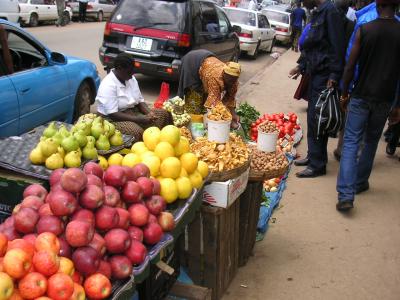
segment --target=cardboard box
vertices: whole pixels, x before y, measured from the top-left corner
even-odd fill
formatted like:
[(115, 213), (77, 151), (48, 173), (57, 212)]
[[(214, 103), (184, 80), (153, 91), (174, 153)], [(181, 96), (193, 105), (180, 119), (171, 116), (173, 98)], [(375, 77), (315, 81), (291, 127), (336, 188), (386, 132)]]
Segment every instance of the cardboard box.
[(217, 207), (226, 208), (230, 206), (245, 190), (248, 182), (249, 172), (249, 168), (246, 171), (238, 177), (224, 182), (213, 182), (210, 184), (204, 186), (203, 195), (203, 201)]

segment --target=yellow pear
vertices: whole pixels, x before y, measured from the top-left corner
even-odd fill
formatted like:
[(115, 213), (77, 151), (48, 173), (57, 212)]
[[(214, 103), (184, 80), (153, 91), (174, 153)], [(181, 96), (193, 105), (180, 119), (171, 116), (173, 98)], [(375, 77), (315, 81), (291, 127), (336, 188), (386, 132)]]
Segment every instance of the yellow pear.
[(30, 153), (29, 158), (32, 164), (36, 164), (36, 165), (44, 163), (46, 159), (43, 155), (41, 151), (40, 147), (37, 146), (37, 147), (33, 149)]

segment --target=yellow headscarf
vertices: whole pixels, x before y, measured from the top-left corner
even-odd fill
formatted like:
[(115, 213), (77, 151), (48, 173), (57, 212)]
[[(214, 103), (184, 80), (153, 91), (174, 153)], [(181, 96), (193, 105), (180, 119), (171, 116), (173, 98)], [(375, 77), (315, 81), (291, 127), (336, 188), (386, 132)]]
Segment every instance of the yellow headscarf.
[(233, 62), (228, 62), (224, 68), (224, 72), (229, 75), (236, 77), (239, 77), (241, 72), (241, 67), (239, 63)]

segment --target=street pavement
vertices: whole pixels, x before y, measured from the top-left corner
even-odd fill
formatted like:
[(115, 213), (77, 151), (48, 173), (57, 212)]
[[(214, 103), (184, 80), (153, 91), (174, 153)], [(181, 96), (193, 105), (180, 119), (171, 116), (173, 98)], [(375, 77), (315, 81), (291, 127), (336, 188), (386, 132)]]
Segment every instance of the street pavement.
[[(303, 168), (293, 166), (279, 208), (273, 214), (269, 229), (263, 241), (256, 243), (254, 254), (245, 267), (240, 268), (223, 300), (264, 300), (268, 299), (279, 300), (370, 300), (382, 299), (389, 300), (400, 300), (400, 189), (399, 180), (400, 176), (399, 147), (395, 158), (389, 158), (385, 153), (385, 144), (382, 140), (379, 146), (372, 175), (370, 179), (370, 191), (356, 196), (355, 208), (350, 214), (339, 214), (334, 207), (337, 201), (336, 182), (339, 163), (334, 159), (332, 152), (337, 143), (337, 139), (330, 139), (329, 144), (329, 160), (326, 176), (313, 179), (297, 179), (295, 173)], [(304, 127), (306, 137), (306, 102), (293, 100), (293, 94), (299, 82), (288, 79), (288, 71), (294, 67), (298, 56), (293, 51), (288, 51), (271, 66), (248, 82), (240, 91), (239, 99), (256, 106), (262, 113), (287, 112), (293, 111), (298, 114)], [(306, 154), (307, 145), (305, 137), (297, 149), (301, 155)]]
[[(106, 74), (99, 60), (98, 51), (103, 39), (103, 33), (106, 22), (89, 22), (85, 23), (73, 23), (67, 26), (58, 28), (53, 25), (42, 26), (34, 28), (25, 28), (45, 45), (53, 51), (61, 52), (65, 54), (87, 59), (95, 63), (102, 78), (106, 75)], [(256, 61), (244, 56), (240, 59), (243, 72), (240, 78), (240, 84), (244, 84), (256, 74), (275, 61), (269, 54), (261, 53)], [(136, 77), (143, 95), (146, 101), (151, 102), (155, 101), (159, 94), (162, 81), (151, 77), (138, 74)], [(175, 96), (177, 85), (175, 82), (170, 85), (171, 91), (171, 96)], [(281, 54), (285, 52), (285, 48), (275, 46), (274, 51)]]

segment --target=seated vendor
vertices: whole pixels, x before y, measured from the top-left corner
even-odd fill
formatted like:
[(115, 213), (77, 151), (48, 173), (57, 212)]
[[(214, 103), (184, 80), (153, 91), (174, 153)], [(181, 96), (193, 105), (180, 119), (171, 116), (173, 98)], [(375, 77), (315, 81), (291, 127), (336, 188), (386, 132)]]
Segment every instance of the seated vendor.
[(96, 99), (98, 103), (97, 111), (101, 115), (111, 120), (122, 133), (134, 136), (136, 141), (141, 140), (144, 129), (152, 126), (156, 126), (160, 128), (172, 123), (171, 115), (165, 109), (150, 109), (145, 102), (139, 88), (138, 83), (134, 76), (134, 60), (127, 54), (121, 53), (114, 59), (114, 67), (106, 77), (102, 81), (99, 88)]
[(185, 109), (188, 113), (195, 114), (201, 114), (205, 113), (204, 108), (210, 108), (218, 103), (222, 103), (230, 109), (233, 118), (231, 127), (236, 129), (239, 125), (239, 118), (235, 111), (235, 98), (238, 87), (238, 79), (240, 75), (241, 69), (239, 64), (234, 62), (230, 62), (226, 64), (215, 57), (213, 53), (207, 50), (200, 49), (191, 51), (182, 58), (181, 74), (179, 83), (178, 94), (181, 98), (185, 97)]

